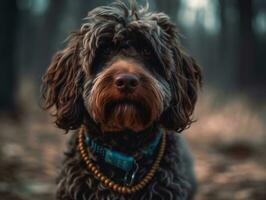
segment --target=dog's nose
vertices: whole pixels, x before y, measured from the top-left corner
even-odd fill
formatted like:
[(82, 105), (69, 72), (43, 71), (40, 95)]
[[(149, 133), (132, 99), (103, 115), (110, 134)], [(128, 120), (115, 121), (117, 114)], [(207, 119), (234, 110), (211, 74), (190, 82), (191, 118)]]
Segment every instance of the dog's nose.
[(117, 88), (121, 91), (126, 92), (133, 92), (139, 84), (139, 79), (136, 75), (130, 74), (119, 74), (115, 79), (115, 84)]

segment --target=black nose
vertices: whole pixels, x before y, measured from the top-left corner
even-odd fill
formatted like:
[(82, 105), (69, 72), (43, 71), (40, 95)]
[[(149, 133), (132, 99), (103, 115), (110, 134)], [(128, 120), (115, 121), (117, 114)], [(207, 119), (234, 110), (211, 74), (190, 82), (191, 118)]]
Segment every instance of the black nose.
[(115, 84), (117, 88), (121, 91), (126, 92), (132, 92), (136, 89), (139, 84), (139, 79), (136, 75), (130, 74), (119, 74), (115, 79)]

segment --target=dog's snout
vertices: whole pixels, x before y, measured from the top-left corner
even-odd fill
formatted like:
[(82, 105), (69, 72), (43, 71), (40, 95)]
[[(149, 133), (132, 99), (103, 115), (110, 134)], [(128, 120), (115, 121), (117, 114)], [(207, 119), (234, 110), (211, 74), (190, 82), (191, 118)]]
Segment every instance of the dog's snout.
[(139, 79), (136, 75), (132, 74), (122, 74), (118, 75), (115, 79), (115, 84), (118, 89), (122, 91), (129, 92), (127, 91), (132, 92), (136, 89), (139, 84)]

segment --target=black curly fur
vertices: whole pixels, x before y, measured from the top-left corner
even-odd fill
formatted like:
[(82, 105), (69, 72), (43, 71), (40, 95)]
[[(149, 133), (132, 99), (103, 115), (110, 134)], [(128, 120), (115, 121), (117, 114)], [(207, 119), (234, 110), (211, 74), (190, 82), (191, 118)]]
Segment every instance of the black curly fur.
[[(184, 143), (177, 133), (167, 133), (167, 145), (163, 159), (162, 159), (160, 167), (149, 185), (139, 192), (127, 195), (119, 194), (105, 187), (90, 173), (86, 170), (86, 166), (79, 154), (77, 143), (77, 134), (74, 135), (69, 146), (61, 173), (58, 182), (57, 199), (60, 200), (152, 200), (183, 200), (192, 198), (196, 189), (196, 184), (193, 173), (191, 160)], [(151, 159), (142, 164), (137, 180), (142, 178), (149, 168), (153, 160)]]

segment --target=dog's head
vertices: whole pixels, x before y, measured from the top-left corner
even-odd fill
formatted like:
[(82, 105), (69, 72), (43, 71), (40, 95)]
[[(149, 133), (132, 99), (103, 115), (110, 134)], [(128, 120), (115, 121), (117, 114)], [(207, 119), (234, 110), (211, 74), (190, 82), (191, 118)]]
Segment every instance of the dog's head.
[(162, 13), (149, 13), (146, 8), (137, 9), (137, 5), (133, 2), (130, 9), (122, 2), (116, 2), (108, 6), (99, 7), (89, 12), (86, 22), (79, 31), (72, 34), (67, 47), (55, 55), (52, 62), (43, 78), (43, 104), (46, 109), (54, 107), (57, 126), (66, 130), (77, 129), (83, 124), (87, 114), (104, 132), (130, 130), (137, 132), (141, 131), (156, 123), (166, 128), (181, 131), (191, 124), (191, 117), (197, 97), (197, 90), (201, 80), (200, 69), (193, 59), (181, 50), (178, 43), (178, 32), (176, 26), (170, 21), (168, 16)]

